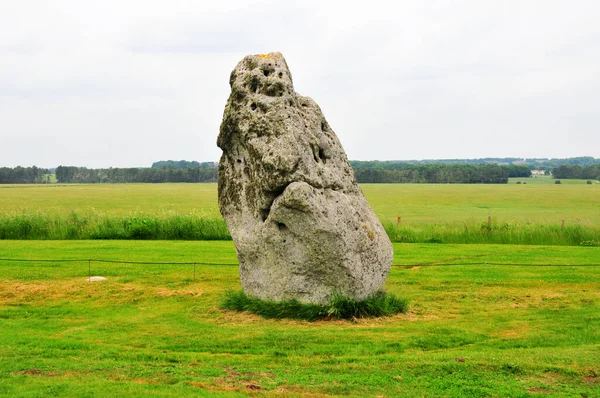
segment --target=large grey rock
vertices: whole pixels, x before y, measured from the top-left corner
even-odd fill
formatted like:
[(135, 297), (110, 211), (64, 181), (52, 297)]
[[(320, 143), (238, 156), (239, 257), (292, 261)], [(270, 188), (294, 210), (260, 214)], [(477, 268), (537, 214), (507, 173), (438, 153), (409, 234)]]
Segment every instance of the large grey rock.
[(231, 94), (226, 105), (217, 144), (224, 151), (219, 164), (219, 206), (234, 241), (240, 265), (241, 283), (246, 294), (260, 298), (273, 300), (296, 299), (306, 303), (325, 303), (336, 293), (363, 300), (383, 287), (393, 260), (392, 245), (382, 226), (357, 185), (354, 173), (337, 137), (325, 119), (318, 105), (310, 98), (295, 93), (290, 72), (283, 56), (279, 52), (244, 57), (230, 75)]

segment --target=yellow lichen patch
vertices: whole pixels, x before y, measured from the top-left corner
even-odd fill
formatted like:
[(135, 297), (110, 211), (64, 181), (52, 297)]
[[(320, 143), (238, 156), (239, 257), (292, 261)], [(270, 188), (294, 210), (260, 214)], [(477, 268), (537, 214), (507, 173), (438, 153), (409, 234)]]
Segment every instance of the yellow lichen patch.
[(272, 53), (262, 54), (258, 54), (257, 57), (263, 59), (268, 59), (279, 60), (282, 58), (282, 54), (278, 52), (270, 52)]
[(363, 225), (363, 229), (366, 231), (368, 238), (372, 241), (374, 241), (375, 237), (375, 235), (373, 231), (369, 226), (365, 225)]

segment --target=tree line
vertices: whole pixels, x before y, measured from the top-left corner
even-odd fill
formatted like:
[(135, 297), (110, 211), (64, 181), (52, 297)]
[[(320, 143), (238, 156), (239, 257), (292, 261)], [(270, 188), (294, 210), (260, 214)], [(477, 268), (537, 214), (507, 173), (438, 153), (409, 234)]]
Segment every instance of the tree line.
[(12, 168), (4, 167), (0, 168), (0, 184), (35, 184), (46, 183), (50, 181), (49, 176), (49, 170), (34, 166), (30, 167), (25, 167), (17, 166), (19, 167)]
[(59, 166), (56, 170), (56, 178), (58, 183), (154, 183), (177, 182), (195, 183), (204, 182), (217, 182), (217, 168), (190, 167), (177, 169), (173, 168), (119, 168), (97, 169), (89, 169), (84, 167), (64, 166)]
[(600, 180), (600, 164), (596, 164), (590, 166), (584, 167), (577, 165), (562, 165), (552, 169), (552, 176), (557, 179), (577, 179), (596, 180)]
[[(482, 168), (489, 167), (500, 167), (506, 171), (509, 177), (531, 177), (531, 171), (529, 167), (525, 165), (512, 164), (500, 165), (492, 163), (486, 163), (482, 162), (477, 164), (473, 163), (445, 163), (445, 160), (439, 160), (438, 163), (426, 163), (426, 161), (419, 161), (415, 163), (403, 161), (357, 161), (351, 160), (349, 162), (355, 171), (363, 169), (402, 170), (408, 170), (430, 173), (434, 171), (443, 170), (460, 173), (456, 171), (464, 167), (464, 171), (471, 170), (470, 167)], [(452, 160), (447, 161), (451, 162)]]
[(166, 161), (159, 161), (152, 164), (151, 168), (172, 168), (176, 169), (189, 168), (213, 168), (217, 165), (213, 162), (203, 162), (180, 160), (181, 161), (168, 160)]
[[(399, 162), (373, 162), (351, 161), (359, 183), (491, 183), (495, 184), (507, 183), (509, 177), (531, 177), (531, 171), (525, 166), (512, 165), (502, 166), (486, 164), (482, 165), (458, 164), (425, 164), (417, 165)], [(93, 169), (84, 167), (66, 166), (58, 166), (55, 170), (57, 183), (148, 183), (181, 182), (193, 183), (217, 181), (217, 167), (215, 163), (207, 162), (195, 167), (183, 167), (177, 168), (162, 164), (149, 168), (107, 168)], [(40, 183), (49, 182), (49, 170), (33, 167), (28, 168), (18, 167), (13, 169), (9, 168), (0, 168), (0, 183)]]
[(473, 165), (465, 164), (455, 165), (433, 164), (414, 165), (406, 164), (387, 164), (382, 161), (380, 165), (364, 164), (358, 164), (352, 161), (358, 183), (456, 183), (471, 184), (475, 183), (486, 184), (502, 184), (507, 183), (509, 177), (531, 177), (531, 171), (525, 166), (501, 166), (488, 164), (484, 165)]
[(587, 167), (595, 165), (600, 164), (600, 158), (596, 158), (588, 156), (583, 157), (563, 158), (558, 158), (546, 159), (542, 158), (526, 159), (519, 162), (522, 164), (527, 165), (530, 169), (535, 170), (551, 170), (560, 166), (566, 165), (567, 166), (576, 166)]
[(494, 164), (504, 166), (513, 165), (519, 165), (526, 166), (532, 170), (548, 170), (563, 165), (577, 165), (585, 167), (600, 163), (600, 158), (596, 158), (588, 156), (565, 158), (517, 158), (513, 157), (497, 158), (456, 159), (435, 159), (417, 160), (395, 161), (379, 162), (381, 161), (371, 161), (365, 163), (388, 163), (421, 165), (426, 164), (469, 164), (473, 165), (490, 164)]

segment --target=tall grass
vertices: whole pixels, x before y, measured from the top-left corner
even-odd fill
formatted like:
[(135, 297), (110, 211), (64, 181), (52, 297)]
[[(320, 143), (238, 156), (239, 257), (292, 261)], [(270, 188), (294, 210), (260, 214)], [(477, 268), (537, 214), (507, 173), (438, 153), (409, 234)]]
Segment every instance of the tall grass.
[(401, 243), (443, 243), (476, 244), (509, 244), (532, 245), (596, 246), (600, 244), (600, 226), (590, 223), (580, 223), (562, 226), (562, 225), (521, 222), (499, 222), (495, 221), (491, 224), (472, 222), (461, 222), (419, 225), (409, 225), (397, 224), (389, 222), (383, 225), (391, 241)]
[(247, 296), (243, 291), (228, 291), (220, 308), (238, 311), (245, 311), (256, 314), (269, 319), (281, 319), (286, 318), (313, 321), (321, 319), (348, 319), (390, 316), (400, 313), (405, 313), (408, 309), (408, 300), (399, 298), (391, 294), (380, 291), (364, 300), (359, 301), (343, 296), (334, 296), (326, 305), (310, 304), (303, 304), (296, 300), (290, 300), (278, 302)]
[(81, 213), (75, 212), (65, 215), (37, 212), (38, 213), (0, 214), (0, 239), (46, 240), (84, 240), (88, 239), (145, 240), (232, 240), (223, 219), (211, 218), (194, 215), (165, 215), (161, 216), (137, 214), (128, 216), (108, 215), (93, 213)]
[[(232, 240), (223, 219), (201, 214), (178, 214), (174, 213), (117, 215), (94, 212), (73, 212), (66, 214), (50, 212), (31, 212), (0, 214), (0, 239), (45, 240), (85, 240), (89, 239), (136, 240)], [(384, 223), (384, 227), (391, 241), (401, 243), (462, 243), (466, 244), (483, 243), (537, 245), (595, 246), (600, 245), (600, 226), (590, 222), (571, 223), (564, 226), (551, 224), (520, 222), (499, 222), (495, 220), (490, 224), (471, 220), (432, 224), (398, 224), (391, 222)]]

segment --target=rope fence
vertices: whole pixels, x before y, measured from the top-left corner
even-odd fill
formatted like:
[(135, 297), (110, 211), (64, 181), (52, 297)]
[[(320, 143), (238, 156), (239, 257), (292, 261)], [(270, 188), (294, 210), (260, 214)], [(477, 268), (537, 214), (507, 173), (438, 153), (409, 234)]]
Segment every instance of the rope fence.
[(203, 265), (232, 266), (238, 266), (238, 263), (222, 263), (198, 262), (161, 262), (139, 261), (115, 260), (91, 259), (93, 258), (83, 259), (22, 259), (0, 258), (0, 262), (14, 262), (37, 263), (41, 262), (48, 263), (73, 263), (78, 262), (83, 263), (87, 262), (88, 266), (88, 279), (90, 282), (92, 277), (91, 268), (92, 262), (99, 263), (125, 264), (144, 265), (193, 265), (193, 280), (196, 281), (196, 265)]
[(474, 265), (497, 266), (526, 266), (545, 267), (549, 266), (566, 267), (579, 267), (584, 266), (588, 267), (593, 266), (600, 266), (600, 264), (556, 264), (528, 263), (506, 263), (484, 262), (457, 263), (456, 263), (433, 262), (435, 263), (415, 264), (394, 264), (391, 266), (398, 267), (407, 267), (405, 268), (420, 266), (463, 266)]
[[(169, 262), (149, 261), (113, 260), (100, 259), (96, 258), (78, 259), (34, 259), (12, 258), (0, 258), (0, 262), (27, 263), (87, 263), (88, 267), (88, 281), (92, 282), (92, 263), (119, 264), (142, 265), (176, 265), (189, 266), (193, 265), (193, 281), (196, 282), (197, 266), (239, 266), (239, 263), (223, 263), (200, 261)], [(589, 263), (583, 264), (561, 264), (539, 263), (509, 263), (491, 262), (487, 261), (456, 262), (458, 261), (419, 263), (413, 264), (394, 264), (391, 266), (400, 269), (409, 269), (415, 267), (441, 267), (464, 266), (483, 266), (486, 271), (490, 266), (511, 267), (595, 267), (600, 266), (600, 264)]]
[[(148, 265), (198, 265), (221, 266), (239, 266), (239, 263), (222, 263), (198, 261), (192, 262), (162, 262), (140, 261), (114, 260), (92, 259), (94, 258), (80, 259), (29, 259), (7, 258), (0, 258), (0, 261), (7, 262), (41, 262), (64, 263), (74, 262), (127, 264)], [(443, 266), (467, 266), (474, 265), (497, 266), (529, 266), (544, 267), (549, 266), (572, 267), (587, 267), (600, 266), (600, 264), (589, 263), (585, 264), (561, 264), (539, 263), (501, 263), (483, 261), (479, 262), (436, 262), (412, 264), (393, 264), (392, 267), (403, 267), (407, 268), (412, 267)]]
[(0, 261), (9, 262), (81, 262), (115, 263), (122, 264), (158, 265), (213, 265), (236, 266), (239, 264), (237, 263), (221, 263), (199, 262), (161, 262), (139, 261), (111, 260), (94, 259), (90, 258), (86, 259), (22, 259), (0, 258)]

